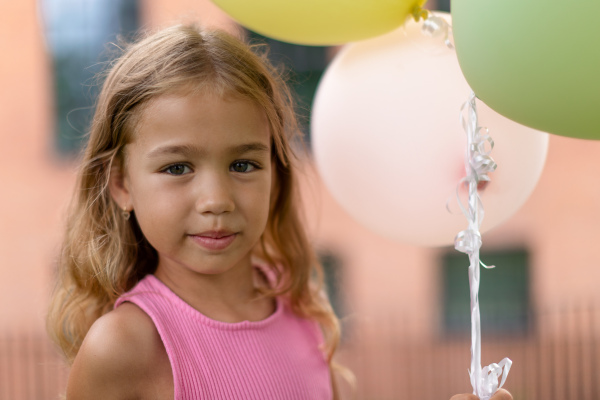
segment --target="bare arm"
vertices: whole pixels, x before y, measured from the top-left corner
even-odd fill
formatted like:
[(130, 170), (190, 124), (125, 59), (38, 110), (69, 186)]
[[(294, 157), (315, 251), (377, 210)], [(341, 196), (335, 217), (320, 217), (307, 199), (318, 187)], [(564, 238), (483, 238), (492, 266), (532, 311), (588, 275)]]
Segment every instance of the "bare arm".
[(154, 349), (156, 344), (155, 329), (150, 319), (142, 310), (131, 304), (126, 303), (115, 310), (108, 313), (96, 321), (86, 336), (72, 366), (67, 387), (67, 400), (121, 399), (128, 400), (144, 398), (150, 382), (152, 382), (151, 367), (156, 353)]

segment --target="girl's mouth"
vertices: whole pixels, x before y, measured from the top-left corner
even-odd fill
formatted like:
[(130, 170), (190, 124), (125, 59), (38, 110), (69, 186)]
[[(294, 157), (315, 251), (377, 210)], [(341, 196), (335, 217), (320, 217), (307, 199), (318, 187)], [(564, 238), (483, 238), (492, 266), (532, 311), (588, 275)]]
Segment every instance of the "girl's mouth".
[(222, 250), (228, 247), (235, 239), (237, 237), (237, 233), (233, 233), (225, 236), (213, 235), (218, 237), (207, 236), (191, 235), (190, 236), (194, 242), (209, 250)]

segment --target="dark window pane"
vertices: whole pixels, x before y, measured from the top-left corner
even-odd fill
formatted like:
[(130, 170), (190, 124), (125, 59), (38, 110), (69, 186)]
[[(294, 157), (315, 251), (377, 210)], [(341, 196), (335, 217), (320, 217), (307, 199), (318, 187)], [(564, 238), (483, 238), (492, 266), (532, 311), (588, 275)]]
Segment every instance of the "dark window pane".
[[(486, 269), (481, 267), (479, 298), (482, 330), (486, 335), (503, 334), (517, 334), (526, 333), (528, 326), (529, 298), (529, 278), (528, 255), (524, 249), (498, 252), (481, 252), (481, 260), (488, 265), (496, 265), (495, 269)], [(469, 261), (467, 256), (456, 251), (445, 255), (442, 260), (443, 314), (443, 323), (444, 331), (449, 334), (461, 334), (470, 332), (470, 294), (468, 274)]]
[(441, 11), (443, 11), (450, 12), (451, 2), (450, 0), (437, 0), (437, 7), (434, 8)]
[(329, 299), (336, 315), (341, 318), (345, 313), (342, 295), (341, 285), (342, 279), (342, 269), (340, 258), (329, 252), (320, 252), (319, 258), (323, 266), (325, 284)]
[(56, 144), (59, 151), (64, 154), (76, 153), (83, 146), (93, 113), (95, 100), (99, 90), (99, 84), (95, 78), (102, 69), (109, 58), (107, 43), (117, 41), (117, 34), (129, 38), (139, 25), (138, 0), (41, 0), (41, 9), (44, 20), (46, 39), (52, 60), (54, 76), (56, 135)]

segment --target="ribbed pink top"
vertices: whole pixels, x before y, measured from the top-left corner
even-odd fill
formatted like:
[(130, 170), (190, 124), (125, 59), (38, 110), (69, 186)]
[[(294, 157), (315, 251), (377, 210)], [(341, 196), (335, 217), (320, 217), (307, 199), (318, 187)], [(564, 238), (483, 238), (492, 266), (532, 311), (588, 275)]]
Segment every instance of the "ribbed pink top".
[(122, 295), (115, 303), (115, 308), (126, 301), (136, 304), (151, 317), (165, 346), (173, 372), (175, 400), (226, 399), (328, 400), (332, 398), (329, 371), (325, 356), (317, 346), (324, 341), (317, 322), (297, 317), (280, 297), (276, 299), (276, 311), (266, 319), (257, 322), (247, 321), (228, 323), (210, 319), (186, 303), (153, 275), (147, 275), (130, 291)]

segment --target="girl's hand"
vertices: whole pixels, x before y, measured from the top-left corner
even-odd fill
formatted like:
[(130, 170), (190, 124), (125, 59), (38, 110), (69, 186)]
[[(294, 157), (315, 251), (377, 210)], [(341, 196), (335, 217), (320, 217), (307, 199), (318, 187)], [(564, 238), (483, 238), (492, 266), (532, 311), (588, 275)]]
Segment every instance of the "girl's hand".
[[(513, 400), (513, 398), (508, 391), (501, 389), (500, 388), (490, 400)], [(472, 394), (459, 394), (461, 395), (456, 395), (451, 398), (450, 400), (478, 400), (480, 399), (476, 396)]]

